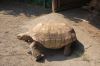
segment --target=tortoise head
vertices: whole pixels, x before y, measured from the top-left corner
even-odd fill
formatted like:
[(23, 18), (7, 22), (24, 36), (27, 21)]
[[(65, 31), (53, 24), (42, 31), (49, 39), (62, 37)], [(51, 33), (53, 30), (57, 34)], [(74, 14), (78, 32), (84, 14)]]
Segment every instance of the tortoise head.
[(22, 40), (29, 43), (32, 43), (33, 41), (32, 37), (26, 34), (18, 34), (17, 37), (19, 40)]

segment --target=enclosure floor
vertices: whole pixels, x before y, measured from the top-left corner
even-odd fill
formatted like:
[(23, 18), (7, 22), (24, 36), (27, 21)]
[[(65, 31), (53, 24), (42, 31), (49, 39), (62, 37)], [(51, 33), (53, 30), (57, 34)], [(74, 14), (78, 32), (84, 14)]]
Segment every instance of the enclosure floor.
[[(77, 37), (80, 42), (84, 47), (85, 52), (79, 57), (77, 56), (76, 58), (77, 53), (73, 56), (67, 57), (67, 58), (60, 54), (61, 55), (55, 55), (55, 54), (51, 56), (47, 57), (47, 58), (44, 63), (39, 63), (32, 59), (32, 56), (28, 55), (27, 52), (28, 48), (28, 44), (24, 42), (17, 39), (16, 36), (18, 34), (22, 32), (26, 32), (24, 31), (28, 30), (21, 26), (28, 24), (28, 21), (36, 18), (47, 13), (48, 13), (48, 11), (42, 8), (38, 7), (36, 7), (28, 5), (14, 5), (0, 4), (0, 66), (100, 66), (100, 22), (90, 22), (86, 21), (88, 12), (84, 10), (80, 9), (78, 9), (67, 11), (59, 12), (64, 15), (66, 19), (70, 22), (70, 25), (74, 28), (77, 35)], [(57, 18), (56, 16), (55, 18)], [(35, 24), (34, 22), (33, 24)]]

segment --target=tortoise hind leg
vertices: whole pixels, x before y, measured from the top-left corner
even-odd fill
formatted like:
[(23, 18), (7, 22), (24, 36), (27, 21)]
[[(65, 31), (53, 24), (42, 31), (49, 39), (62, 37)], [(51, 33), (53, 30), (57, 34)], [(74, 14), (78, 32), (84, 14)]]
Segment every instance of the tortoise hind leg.
[(71, 53), (71, 47), (69, 46), (65, 46), (64, 49), (64, 54), (65, 56), (69, 56)]
[(30, 45), (30, 49), (29, 53), (30, 51), (34, 58), (35, 56), (36, 60), (37, 61), (41, 61), (44, 57), (44, 55), (41, 51), (39, 46), (36, 41), (33, 41)]

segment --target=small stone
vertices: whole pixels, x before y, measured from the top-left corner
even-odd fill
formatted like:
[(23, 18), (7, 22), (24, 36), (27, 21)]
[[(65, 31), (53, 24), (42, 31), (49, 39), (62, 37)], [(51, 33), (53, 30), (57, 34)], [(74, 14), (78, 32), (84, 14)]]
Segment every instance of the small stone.
[(7, 33), (9, 33), (9, 31), (4, 32)]

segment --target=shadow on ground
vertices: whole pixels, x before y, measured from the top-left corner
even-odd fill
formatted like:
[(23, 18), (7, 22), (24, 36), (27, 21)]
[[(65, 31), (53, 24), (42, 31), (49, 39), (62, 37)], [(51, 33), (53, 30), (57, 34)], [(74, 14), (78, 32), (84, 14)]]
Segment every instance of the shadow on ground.
[(78, 42), (74, 42), (71, 47), (72, 50), (71, 55), (66, 57), (66, 55), (65, 57), (63, 53), (64, 49), (62, 48), (63, 49), (53, 50), (46, 50), (45, 55), (46, 55), (45, 59), (50, 62), (53, 61), (60, 61), (69, 60), (75, 58), (77, 58), (83, 55), (85, 50), (83, 44), (81, 42), (77, 41)]
[(100, 15), (98, 15), (94, 17), (93, 14), (84, 9), (80, 8), (79, 9), (75, 9), (67, 11), (65, 11), (59, 12), (65, 16), (65, 18), (69, 19), (77, 23), (82, 22), (84, 22), (82, 20), (90, 21), (89, 22), (90, 24), (99, 29), (100, 29), (100, 21), (99, 23), (100, 19)]
[(7, 14), (9, 15), (18, 16), (22, 14), (23, 14), (28, 17), (31, 17), (32, 15), (37, 16), (44, 14), (51, 12), (50, 11), (44, 8), (39, 6), (31, 5), (23, 3), (10, 3), (4, 2), (6, 3), (0, 3), (0, 12), (6, 12), (4, 14), (8, 15)]

